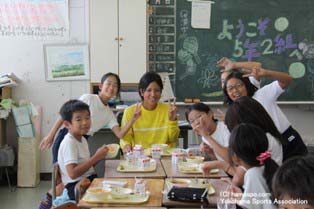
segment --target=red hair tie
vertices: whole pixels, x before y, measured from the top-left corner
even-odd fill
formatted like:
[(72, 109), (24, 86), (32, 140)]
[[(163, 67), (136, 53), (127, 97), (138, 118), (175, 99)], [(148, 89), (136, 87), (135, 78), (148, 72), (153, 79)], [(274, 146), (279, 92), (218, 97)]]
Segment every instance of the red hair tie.
[(260, 165), (263, 165), (265, 160), (271, 157), (271, 151), (270, 150), (266, 150), (263, 154), (262, 152), (257, 158), (256, 156), (256, 160), (260, 161)]

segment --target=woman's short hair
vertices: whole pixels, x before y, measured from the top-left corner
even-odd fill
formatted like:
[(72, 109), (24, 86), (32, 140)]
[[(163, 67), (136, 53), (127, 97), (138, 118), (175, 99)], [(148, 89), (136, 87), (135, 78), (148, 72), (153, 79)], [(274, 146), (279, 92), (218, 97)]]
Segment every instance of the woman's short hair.
[(163, 83), (161, 78), (159, 74), (155, 72), (146, 72), (141, 78), (139, 83), (138, 90), (140, 96), (143, 101), (143, 95), (142, 97), (141, 91), (145, 91), (150, 84), (150, 83), (155, 82), (157, 83), (161, 90), (162, 92), (163, 88)]

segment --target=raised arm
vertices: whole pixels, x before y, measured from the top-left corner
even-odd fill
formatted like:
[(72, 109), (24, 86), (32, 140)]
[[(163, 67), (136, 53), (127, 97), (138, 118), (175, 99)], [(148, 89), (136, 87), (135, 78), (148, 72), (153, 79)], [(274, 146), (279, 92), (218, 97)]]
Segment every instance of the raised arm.
[(136, 108), (133, 112), (131, 119), (124, 125), (120, 128), (119, 126), (114, 126), (112, 129), (112, 130), (116, 136), (120, 139), (123, 138), (132, 126), (135, 121), (141, 116), (141, 104), (139, 103), (137, 103)]
[(221, 145), (210, 135), (208, 130), (206, 126), (205, 125), (205, 120), (208, 119), (204, 116), (200, 116), (199, 121), (191, 124), (194, 131), (195, 131), (200, 135), (206, 139), (211, 145), (211, 146), (215, 153), (216, 153), (220, 156), (226, 161), (230, 160), (229, 159), (229, 153), (228, 155), (229, 150), (228, 148)]
[(168, 129), (168, 142), (169, 144), (173, 144), (177, 141), (180, 131), (179, 126), (178, 128), (177, 110), (176, 103), (176, 99), (175, 97), (173, 102), (172, 104), (169, 97), (168, 99), (169, 111), (168, 116), (169, 114)]
[(51, 147), (53, 143), (55, 135), (60, 127), (62, 126), (63, 122), (63, 120), (59, 117), (55, 123), (50, 131), (49, 131), (48, 135), (43, 138), (39, 146), (40, 150), (42, 150), (42, 151)]
[[(134, 144), (134, 133), (132, 127), (132, 125), (130, 128), (122, 138), (120, 138), (120, 145), (123, 150), (124, 153), (128, 152), (132, 150), (132, 144)], [(124, 113), (122, 118), (121, 125), (122, 127), (128, 125), (126, 124), (130, 123), (133, 112), (132, 114), (132, 107), (130, 107), (126, 109), (125, 108)]]
[(68, 164), (66, 167), (67, 171), (69, 176), (73, 179), (77, 178), (81, 176), (93, 166), (101, 160), (105, 158), (108, 152), (108, 148), (104, 145), (97, 149), (97, 150), (95, 154), (88, 160), (82, 163), (78, 164)]
[(265, 69), (261, 67), (256, 67), (258, 68), (247, 69), (243, 69), (243, 71), (247, 73), (244, 77), (248, 77), (252, 76), (256, 78), (268, 77), (269, 78), (275, 80), (277, 80), (282, 89), (283, 89), (287, 88), (293, 79), (289, 74), (283, 72), (266, 69)]
[(217, 62), (217, 66), (224, 68), (225, 69), (221, 71), (230, 71), (234, 69), (247, 69), (257, 68), (262, 66), (261, 63), (257, 62), (233, 62), (229, 59), (225, 57), (224, 57)]

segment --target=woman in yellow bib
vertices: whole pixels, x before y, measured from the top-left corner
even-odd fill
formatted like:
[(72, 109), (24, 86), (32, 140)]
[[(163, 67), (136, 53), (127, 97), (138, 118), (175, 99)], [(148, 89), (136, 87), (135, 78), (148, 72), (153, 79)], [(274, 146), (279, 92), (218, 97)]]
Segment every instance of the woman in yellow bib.
[[(176, 98), (172, 103), (168, 99), (168, 103), (159, 103), (163, 89), (163, 85), (160, 75), (154, 72), (147, 72), (140, 79), (138, 90), (140, 96), (142, 100), (141, 105), (141, 116), (138, 120), (134, 122), (132, 126), (125, 136), (121, 140), (121, 144), (124, 152), (129, 152), (135, 144), (141, 144), (145, 148), (150, 148), (152, 144), (167, 144), (171, 147), (175, 147), (178, 136), (180, 131), (178, 125), (177, 115)], [(132, 116), (132, 115), (138, 104), (137, 105), (133, 105), (127, 108), (124, 112), (122, 120), (122, 126), (128, 123)]]

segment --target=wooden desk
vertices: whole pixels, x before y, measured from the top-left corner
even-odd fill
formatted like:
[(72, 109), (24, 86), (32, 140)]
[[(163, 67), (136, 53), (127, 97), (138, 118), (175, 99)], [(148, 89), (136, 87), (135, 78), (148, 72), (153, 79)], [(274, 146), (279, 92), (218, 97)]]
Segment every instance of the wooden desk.
[[(169, 200), (167, 197), (167, 194), (163, 194), (163, 198), (162, 202), (163, 206), (169, 207), (178, 206), (185, 206), (183, 207), (190, 206), (202, 206), (200, 205), (207, 206), (216, 207), (217, 203), (218, 198), (219, 200), (220, 194), (221, 192), (226, 191), (229, 185), (228, 183), (219, 179), (211, 179), (211, 182), (215, 190), (215, 193), (209, 196), (208, 199), (208, 203), (201, 203), (183, 202)], [(166, 189), (166, 186), (165, 187)]]
[(119, 172), (118, 173), (117, 168), (120, 162), (120, 160), (106, 160), (105, 163), (105, 170), (104, 177), (107, 178), (132, 178), (136, 176), (136, 177), (149, 178), (162, 178), (162, 179), (166, 177), (166, 174), (160, 161), (158, 160), (156, 160), (157, 166), (156, 170), (152, 172), (135, 172), (127, 173)]
[[(147, 183), (147, 189), (150, 193), (150, 196), (148, 202), (136, 205), (137, 209), (139, 207), (161, 207), (162, 203), (162, 193), (161, 193), (164, 187), (164, 180), (162, 179), (146, 179)], [(80, 208), (85, 208), (106, 207), (128, 207), (131, 205), (123, 204), (119, 204), (95, 203), (91, 203), (81, 200), (80, 200), (78, 204), (79, 209)], [(128, 187), (132, 189), (134, 189), (134, 185), (135, 181), (134, 178), (130, 179), (122, 178), (124, 179), (103, 178), (95, 178), (89, 188), (102, 186), (102, 181), (105, 180), (120, 180), (127, 181), (128, 183)]]
[[(142, 209), (168, 209), (165, 207), (140, 207)], [(117, 209), (117, 207), (92, 207), (94, 208), (90, 208), (93, 209)], [(138, 209), (139, 207), (127, 207), (127, 209)]]
[[(203, 175), (201, 174), (188, 174), (182, 173), (178, 171), (177, 166), (173, 166), (171, 161), (172, 160), (168, 158), (165, 158), (161, 159), (161, 162), (167, 176), (167, 177), (182, 178), (186, 178), (203, 177)], [(222, 170), (219, 170), (219, 172), (214, 174), (212, 174), (207, 178), (215, 178), (228, 177), (226, 173)]]

